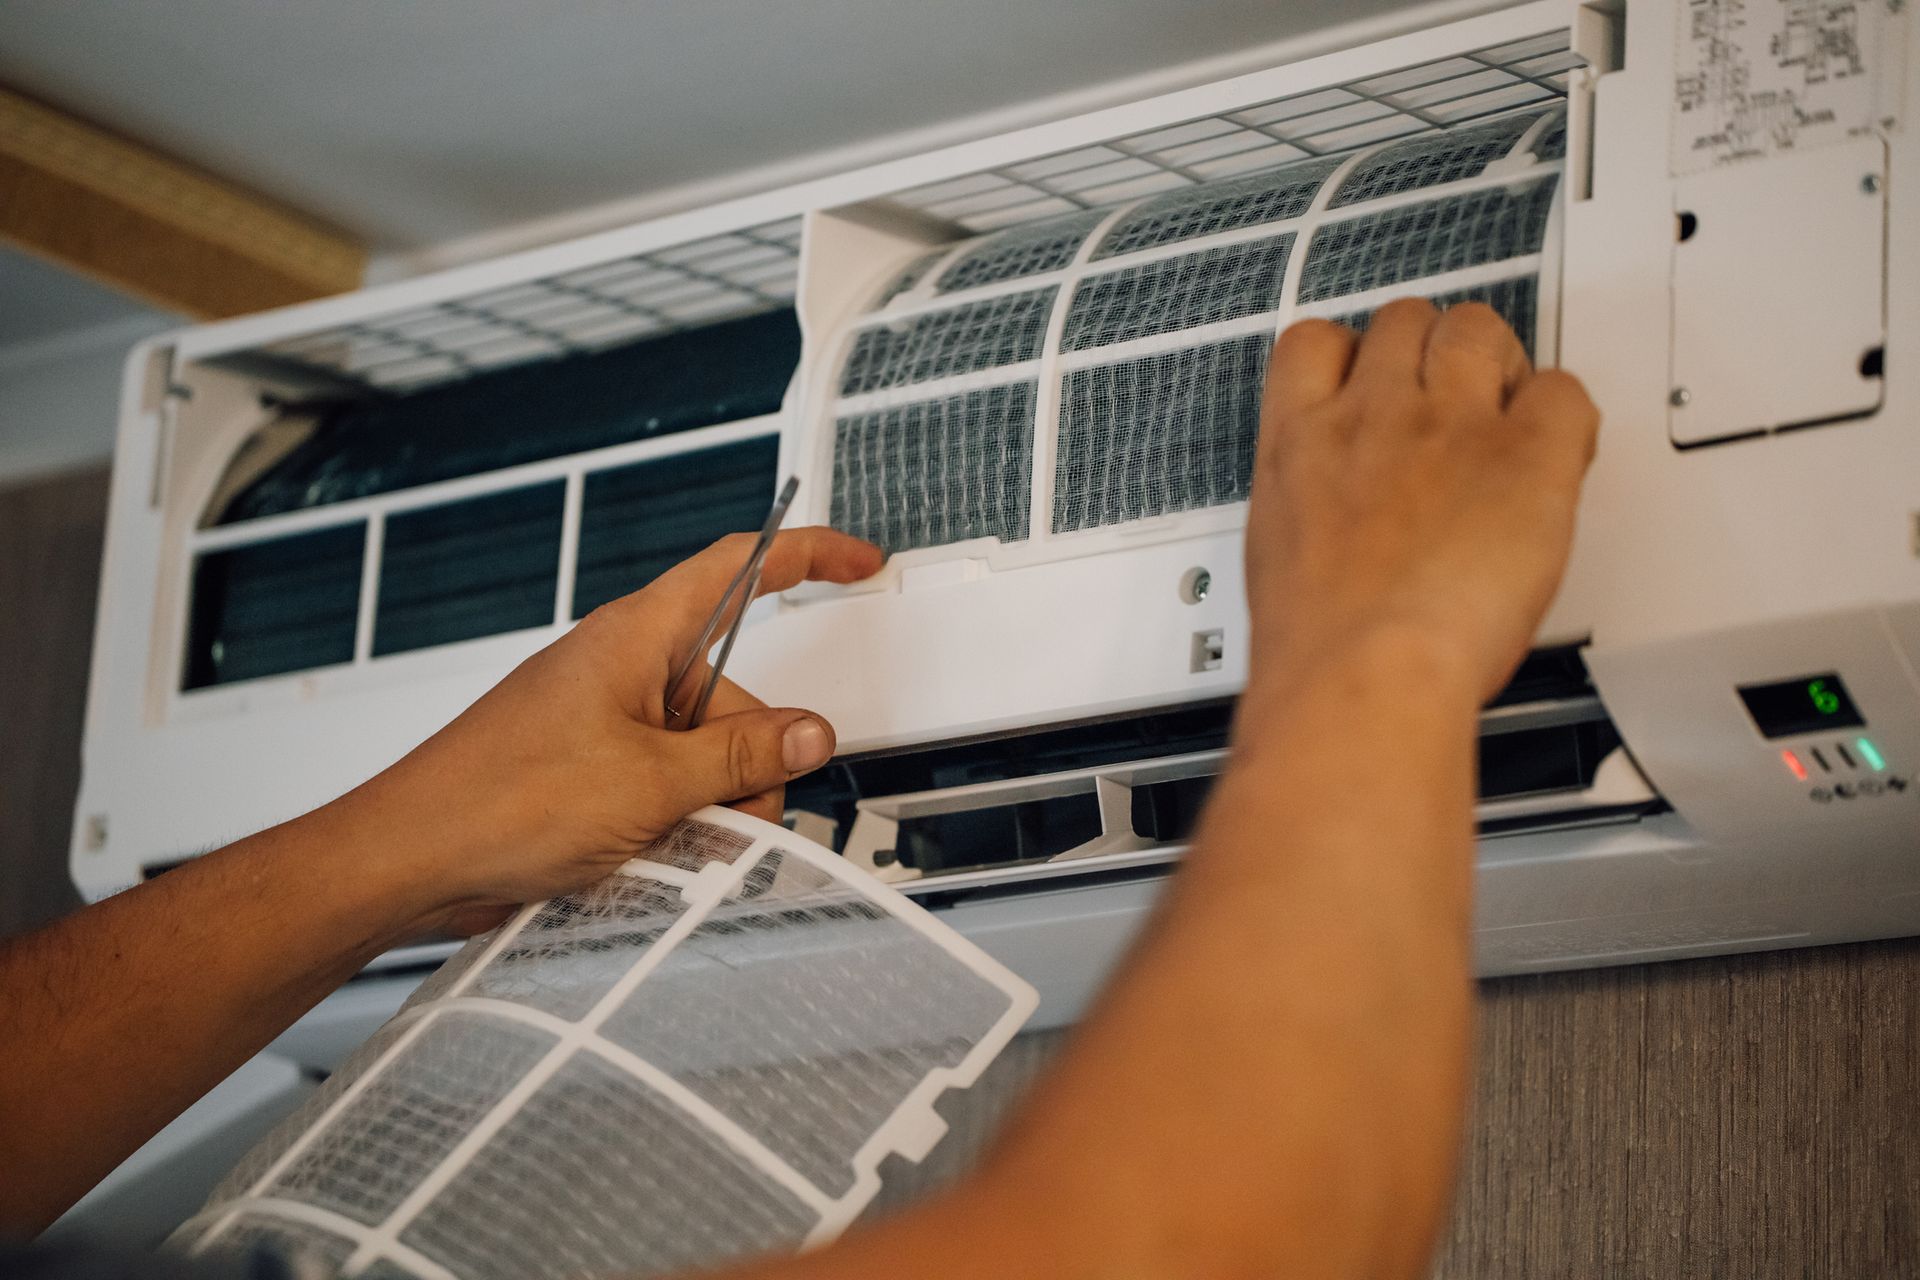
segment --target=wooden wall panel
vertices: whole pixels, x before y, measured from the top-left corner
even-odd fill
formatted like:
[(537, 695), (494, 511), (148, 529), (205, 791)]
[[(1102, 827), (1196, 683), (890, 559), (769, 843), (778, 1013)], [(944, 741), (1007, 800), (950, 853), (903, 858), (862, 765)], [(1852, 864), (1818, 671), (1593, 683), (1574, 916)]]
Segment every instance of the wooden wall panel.
[(106, 506), (108, 471), (103, 467), (0, 490), (0, 937), (49, 918), (78, 902), (65, 870), (71, 817), (78, 782), (81, 733)]

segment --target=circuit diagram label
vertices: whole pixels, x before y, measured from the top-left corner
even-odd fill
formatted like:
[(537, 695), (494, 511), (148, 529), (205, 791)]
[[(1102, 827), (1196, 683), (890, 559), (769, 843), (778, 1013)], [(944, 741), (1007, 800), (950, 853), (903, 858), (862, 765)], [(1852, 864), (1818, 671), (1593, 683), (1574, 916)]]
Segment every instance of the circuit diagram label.
[(1823, 146), (1875, 131), (1897, 116), (1905, 29), (1904, 0), (1685, 0), (1679, 5), (1670, 165), (1677, 175), (1750, 158)]

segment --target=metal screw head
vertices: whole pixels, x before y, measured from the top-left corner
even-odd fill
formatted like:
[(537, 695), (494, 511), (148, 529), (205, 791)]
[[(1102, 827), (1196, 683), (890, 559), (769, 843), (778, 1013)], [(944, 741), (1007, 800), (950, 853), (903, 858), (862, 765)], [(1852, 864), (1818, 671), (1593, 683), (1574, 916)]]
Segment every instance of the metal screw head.
[(1870, 173), (1863, 176), (1860, 183), (1861, 190), (1866, 194), (1871, 195), (1877, 194), (1881, 191), (1882, 181), (1880, 175), (1874, 173)]
[(1686, 387), (1675, 387), (1670, 391), (1669, 402), (1673, 407), (1685, 407), (1691, 402), (1691, 392)]
[(1190, 589), (1192, 597), (1197, 602), (1205, 600), (1210, 592), (1211, 582), (1211, 574), (1203, 570), (1194, 577)]

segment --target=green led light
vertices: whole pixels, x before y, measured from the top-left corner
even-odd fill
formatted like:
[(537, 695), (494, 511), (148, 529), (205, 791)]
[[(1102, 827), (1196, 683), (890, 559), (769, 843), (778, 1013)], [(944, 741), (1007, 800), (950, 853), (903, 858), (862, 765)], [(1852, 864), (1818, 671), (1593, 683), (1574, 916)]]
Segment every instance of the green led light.
[(1865, 737), (1856, 739), (1856, 746), (1862, 756), (1874, 771), (1883, 771), (1886, 767), (1884, 758), (1872, 742)]
[(1840, 706), (1840, 698), (1828, 687), (1827, 680), (1818, 679), (1810, 682), (1806, 688), (1811, 701), (1817, 712), (1823, 715), (1831, 715), (1837, 712)]

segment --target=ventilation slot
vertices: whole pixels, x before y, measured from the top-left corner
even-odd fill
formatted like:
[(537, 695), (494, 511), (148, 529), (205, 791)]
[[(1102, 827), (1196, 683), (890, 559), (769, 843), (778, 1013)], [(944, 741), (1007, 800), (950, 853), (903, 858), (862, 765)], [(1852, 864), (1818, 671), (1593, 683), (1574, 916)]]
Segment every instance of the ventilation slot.
[(799, 358), (799, 331), (793, 311), (785, 310), (598, 353), (501, 372), (414, 395), (319, 408), (313, 434), (215, 513), (214, 524), (228, 524), (362, 498), (777, 412)]
[(565, 486), (558, 482), (393, 515), (387, 519), (382, 551), (372, 651), (377, 656), (547, 625), (553, 621)]
[[(929, 890), (1107, 871), (1164, 862), (1189, 838), (1225, 757), (1234, 707), (1225, 702), (1012, 736), (853, 759), (788, 787), (790, 809), (816, 816), (843, 835), (844, 855), (895, 880), (925, 879)], [(1483, 715), (1479, 743), (1478, 827), (1483, 836), (1637, 819), (1662, 807), (1620, 747), (1620, 739), (1589, 684), (1576, 649), (1537, 650)]]
[(643, 587), (662, 573), (726, 534), (757, 529), (765, 519), (770, 496), (776, 490), (777, 437), (767, 437), (592, 473), (585, 477), (572, 617), (581, 618), (601, 604)]
[(183, 689), (197, 689), (347, 662), (353, 658), (366, 528), (355, 525), (263, 541), (257, 544), (203, 553), (195, 561)]

